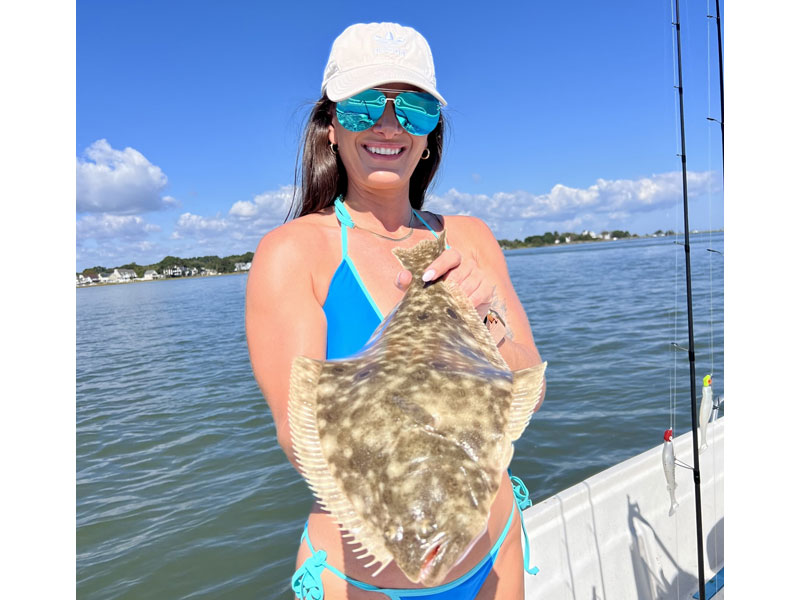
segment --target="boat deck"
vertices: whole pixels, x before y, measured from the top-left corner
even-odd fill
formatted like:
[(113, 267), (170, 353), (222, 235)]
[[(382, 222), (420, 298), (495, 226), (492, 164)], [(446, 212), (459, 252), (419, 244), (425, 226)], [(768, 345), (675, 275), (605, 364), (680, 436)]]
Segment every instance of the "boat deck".
[[(527, 509), (524, 516), (531, 543), (531, 563), (541, 568), (537, 576), (526, 575), (526, 600), (577, 600), (652, 600), (669, 598), (690, 599), (698, 590), (694, 487), (691, 469), (676, 468), (678, 509), (669, 517), (670, 500), (662, 465), (660, 446), (627, 460)], [(710, 580), (724, 565), (724, 417), (708, 425), (709, 448), (700, 455), (705, 580)], [(686, 464), (692, 464), (692, 437), (690, 431), (673, 441), (676, 459)], [(724, 599), (724, 587), (713, 598)]]

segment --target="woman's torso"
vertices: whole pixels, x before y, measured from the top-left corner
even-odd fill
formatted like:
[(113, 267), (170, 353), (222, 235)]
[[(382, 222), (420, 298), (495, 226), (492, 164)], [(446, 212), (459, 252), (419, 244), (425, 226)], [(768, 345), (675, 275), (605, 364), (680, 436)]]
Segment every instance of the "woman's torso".
[[(311, 273), (316, 300), (322, 306), (326, 305), (334, 276), (343, 266), (343, 250), (349, 258), (375, 311), (381, 318), (389, 313), (405, 294), (393, 283), (402, 267), (391, 252), (392, 247), (411, 247), (423, 239), (430, 239), (434, 235), (427, 227), (418, 223), (412, 236), (406, 240), (395, 242), (379, 238), (364, 230), (346, 228), (346, 248), (342, 248), (343, 237), (340, 224), (331, 208), (322, 213), (303, 217), (317, 234), (316, 245), (325, 249), (318, 256)], [(313, 547), (326, 550), (328, 563), (351, 577), (382, 587), (420, 587), (410, 582), (395, 564), (391, 564), (376, 577), (372, 577), (375, 568), (366, 569), (362, 566), (369, 561), (356, 559), (350, 551), (335, 520), (315, 502), (308, 520), (308, 529)], [(514, 497), (508, 476), (504, 474), (498, 494), (492, 505), (486, 534), (477, 542), (468, 555), (447, 577), (448, 582), (467, 572), (487, 554), (505, 527), (514, 503)], [(477, 251), (467, 236), (460, 237), (459, 217), (448, 217), (446, 224), (449, 245), (457, 249), (464, 255), (470, 254), (477, 259)], [(419, 212), (420, 216), (438, 235), (442, 230), (442, 224), (431, 213)], [(302, 544), (298, 558), (298, 564), (306, 558), (307, 548)], [(518, 535), (519, 527), (517, 520), (510, 535)], [(373, 313), (369, 318), (378, 319)]]

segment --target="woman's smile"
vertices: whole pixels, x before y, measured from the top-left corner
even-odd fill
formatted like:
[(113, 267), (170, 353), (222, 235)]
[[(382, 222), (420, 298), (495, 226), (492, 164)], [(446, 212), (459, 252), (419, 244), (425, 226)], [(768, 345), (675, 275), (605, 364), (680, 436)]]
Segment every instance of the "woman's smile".
[(369, 142), (362, 144), (362, 147), (371, 158), (382, 161), (389, 161), (396, 160), (405, 153), (405, 146), (396, 144), (373, 142)]

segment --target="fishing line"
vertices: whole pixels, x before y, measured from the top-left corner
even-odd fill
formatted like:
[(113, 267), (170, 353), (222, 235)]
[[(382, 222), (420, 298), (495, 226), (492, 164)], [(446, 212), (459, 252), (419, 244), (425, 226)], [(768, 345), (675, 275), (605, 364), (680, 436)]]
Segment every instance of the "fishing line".
[[(723, 254), (712, 249), (711, 236), (711, 143), (712, 135), (711, 102), (711, 27), (710, 0), (707, 0), (707, 66), (707, 132), (707, 157), (708, 161), (707, 174), (707, 197), (709, 221), (709, 246), (708, 251), (709, 287), (709, 315), (711, 370), (712, 378), (714, 373), (714, 352), (715, 348), (714, 329), (714, 301), (713, 272), (715, 253), (721, 256)], [(711, 427), (712, 463), (713, 475), (712, 482), (714, 517), (715, 523), (719, 523), (718, 500), (716, 475), (717, 471), (717, 445), (716, 426), (717, 402), (712, 400), (716, 408), (712, 408), (712, 421), (705, 427)], [(709, 566), (713, 569), (717, 568), (719, 559), (718, 540), (719, 536), (715, 534), (713, 539), (715, 564), (712, 565), (709, 556)], [(719, 6), (717, 1), (717, 11)]]
[[(673, 340), (678, 339), (678, 318), (679, 308), (678, 291), (679, 281), (678, 277), (679, 257), (677, 246), (678, 242), (679, 220), (679, 204), (676, 200), (674, 212), (673, 234), (675, 238), (672, 243), (676, 245), (674, 255), (674, 287), (673, 322)], [(679, 112), (677, 88), (677, 79), (676, 38), (670, 27), (670, 35), (672, 46), (673, 107), (675, 142), (675, 154), (680, 156), (679, 119)], [(670, 380), (670, 413), (669, 417), (670, 428), (676, 432), (675, 421), (677, 397), (678, 365), (677, 353), (673, 351), (673, 365)], [(674, 3), (669, 0), (671, 15), (670, 23), (675, 24)], [(673, 341), (672, 346), (682, 349), (677, 343)]]
[[(675, 155), (680, 156), (679, 114), (679, 100), (677, 91), (678, 87), (677, 59), (676, 38), (671, 31), (672, 51), (672, 66), (673, 88), (675, 91), (673, 95), (675, 147)], [(672, 11), (671, 16), (671, 22), (674, 27), (675, 19), (674, 5), (670, 0), (670, 6)], [(676, 214), (676, 225), (677, 223), (677, 212)], [(677, 226), (676, 228), (676, 239), (677, 237)]]
[[(707, 118), (707, 158), (706, 187), (708, 222), (708, 247), (712, 246), (711, 222), (712, 218), (711, 187), (711, 134), (712, 124)], [(711, 364), (710, 374), (714, 375), (714, 331), (713, 298), (713, 256), (710, 252), (708, 256), (709, 286), (708, 292), (709, 302), (709, 341)], [(711, 116), (711, 42), (710, 0), (707, 0), (706, 20), (707, 56), (706, 69), (707, 115)]]
[[(674, 2), (668, 0), (671, 14), (669, 32), (672, 44), (672, 68), (674, 132), (675, 136), (675, 155), (680, 156), (679, 121), (677, 56), (676, 39), (673, 30), (676, 19)], [(678, 320), (679, 306), (678, 301), (679, 281), (678, 277), (679, 263), (678, 239), (680, 206), (677, 194), (674, 209), (673, 239), (674, 261), (673, 269), (674, 279), (673, 329), (672, 339), (678, 341)], [(673, 341), (673, 362), (670, 383), (670, 428), (675, 432), (675, 424), (678, 387), (678, 353), (675, 349), (682, 349), (677, 342)], [(673, 523), (675, 545), (673, 549), (676, 563), (680, 565), (680, 546), (677, 542), (679, 538), (678, 518), (674, 518)], [(677, 577), (675, 598), (680, 598), (680, 577)]]

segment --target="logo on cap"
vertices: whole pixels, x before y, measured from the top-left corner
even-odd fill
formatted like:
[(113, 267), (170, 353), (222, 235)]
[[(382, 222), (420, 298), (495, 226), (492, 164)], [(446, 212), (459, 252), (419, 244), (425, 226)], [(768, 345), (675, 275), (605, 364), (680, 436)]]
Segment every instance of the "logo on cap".
[(393, 54), (401, 57), (407, 55), (404, 46), (406, 42), (405, 38), (399, 37), (395, 37), (391, 31), (388, 31), (385, 36), (376, 35), (375, 38), (376, 46), (374, 50), (374, 55), (389, 55)]

